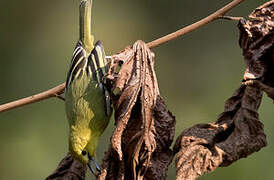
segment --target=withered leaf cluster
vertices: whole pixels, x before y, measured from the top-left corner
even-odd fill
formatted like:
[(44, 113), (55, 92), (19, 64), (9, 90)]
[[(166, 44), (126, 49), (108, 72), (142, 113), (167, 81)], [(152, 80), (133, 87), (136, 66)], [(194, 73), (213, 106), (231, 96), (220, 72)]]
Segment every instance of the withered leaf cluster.
[(122, 52), (113, 56), (109, 72), (106, 78), (106, 83), (110, 90), (115, 111), (115, 116), (116, 128), (111, 139), (111, 144), (103, 163), (103, 167), (104, 171), (100, 174), (99, 179), (165, 179), (168, 166), (172, 158), (172, 153), (170, 146), (173, 140), (175, 127), (175, 118), (167, 109), (162, 98), (160, 97), (156, 75), (154, 69), (154, 55), (143, 41), (137, 41), (132, 48), (127, 48)]
[(250, 154), (259, 150), (266, 145), (266, 138), (263, 129), (263, 125), (259, 120), (257, 111), (261, 102), (262, 94), (257, 88), (241, 85), (236, 91), (233, 96), (226, 101), (224, 111), (215, 123), (203, 124), (198, 124), (183, 131), (181, 135), (177, 139), (174, 149), (177, 153), (176, 157), (177, 179), (190, 180), (195, 179), (206, 173), (208, 173), (220, 166), (228, 166), (233, 162), (241, 158), (246, 157)]
[(240, 46), (243, 50), (243, 54), (247, 67), (244, 77), (243, 83), (235, 92), (231, 98), (226, 101), (223, 114), (222, 112), (217, 121), (213, 123), (205, 124), (199, 124), (185, 130), (182, 133), (177, 139), (174, 149), (177, 153), (176, 157), (177, 179), (190, 180), (195, 179), (206, 173), (208, 173), (220, 166), (227, 166), (239, 159), (247, 156), (254, 152), (259, 151), (262, 147), (266, 146), (266, 137), (264, 133), (263, 126), (259, 119), (258, 109), (260, 105), (262, 97), (262, 90), (272, 91), (270, 86), (274, 87), (273, 61), (273, 44), (274, 40), (273, 31), (274, 21), (273, 17), (274, 1), (271, 1), (259, 7), (249, 15), (250, 20), (241, 19), (239, 23), (240, 37), (239, 41)]
[[(163, 99), (160, 95), (156, 75), (154, 69), (154, 55), (144, 42), (138, 40), (132, 47), (128, 47), (118, 54), (112, 56), (109, 72), (105, 78), (105, 83), (111, 95), (113, 106), (115, 110), (115, 123), (116, 127), (112, 136), (109, 148), (105, 155), (102, 166), (102, 170), (97, 178), (101, 180), (107, 179), (114, 180), (138, 179), (157, 180), (166, 179), (167, 169), (175, 155), (177, 173), (176, 180), (193, 180), (222, 166), (226, 166), (259, 150), (267, 145), (263, 124), (259, 120), (258, 110), (262, 99), (263, 92), (266, 92), (268, 96), (274, 100), (274, 69), (273, 46), (274, 38), (273, 34), (274, 20), (274, 0), (272, 0), (254, 10), (249, 16), (249, 20), (241, 19), (238, 25), (240, 32), (239, 44), (243, 51), (243, 55), (247, 66), (242, 83), (225, 103), (224, 110), (215, 122), (204, 124), (198, 124), (183, 131), (176, 141), (172, 151), (170, 147), (173, 141), (175, 128), (175, 118), (168, 110)], [(86, 167), (76, 161), (68, 154), (62, 161), (54, 173), (47, 178), (47, 180), (58, 179), (84, 179)]]

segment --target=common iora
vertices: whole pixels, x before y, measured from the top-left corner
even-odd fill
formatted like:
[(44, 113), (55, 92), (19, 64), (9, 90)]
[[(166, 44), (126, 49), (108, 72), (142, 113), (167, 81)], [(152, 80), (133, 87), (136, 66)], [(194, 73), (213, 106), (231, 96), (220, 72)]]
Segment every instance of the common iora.
[(95, 171), (92, 165), (94, 163), (96, 169), (100, 172), (100, 168), (98, 164), (95, 160), (95, 153), (99, 139), (109, 122), (112, 111), (109, 93), (105, 88), (102, 82), (102, 77), (107, 73), (108, 69), (107, 61), (106, 61), (104, 49), (101, 42), (99, 41), (94, 45), (94, 38), (91, 33), (91, 20), (92, 0), (81, 0), (80, 5), (80, 38), (75, 48), (66, 81), (65, 103), (67, 116), (69, 123), (69, 150), (73, 157), (77, 159), (84, 164), (87, 164), (94, 175)]

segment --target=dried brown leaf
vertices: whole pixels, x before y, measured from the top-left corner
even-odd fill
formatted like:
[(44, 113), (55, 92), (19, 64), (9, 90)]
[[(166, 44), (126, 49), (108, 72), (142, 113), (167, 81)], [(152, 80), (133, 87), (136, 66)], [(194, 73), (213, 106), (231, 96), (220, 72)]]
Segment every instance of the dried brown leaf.
[(240, 45), (243, 50), (243, 54), (247, 67), (244, 77), (244, 84), (239, 87), (231, 98), (226, 101), (224, 111), (215, 123), (203, 124), (199, 124), (185, 130), (178, 138), (174, 147), (174, 152), (177, 153), (176, 157), (177, 179), (195, 179), (206, 173), (210, 172), (220, 166), (227, 166), (241, 158), (246, 157), (252, 153), (258, 151), (266, 145), (266, 137), (263, 130), (263, 125), (259, 120), (258, 110), (262, 97), (262, 89), (271, 97), (274, 98), (274, 68), (273, 52), (274, 32), (274, 1), (271, 1), (255, 9), (250, 16), (251, 20), (241, 19), (238, 26), (240, 30)]
[(274, 49), (273, 42), (274, 44), (274, 1), (272, 0), (257, 8), (249, 15), (250, 20), (241, 20), (238, 25), (240, 32), (240, 37), (239, 42), (242, 49), (246, 64), (247, 64), (247, 69), (244, 78), (245, 84), (255, 86), (266, 92), (268, 96), (274, 100), (274, 59), (273, 55)]
[(127, 48), (122, 52), (114, 56), (110, 65), (110, 70), (106, 78), (106, 82), (110, 90), (115, 110), (115, 116), (116, 128), (111, 139), (111, 146), (108, 151), (103, 162), (103, 171), (98, 179), (164, 179), (166, 176), (166, 170), (171, 161), (172, 156), (172, 152), (169, 148), (173, 140), (175, 123), (175, 119), (167, 109), (162, 99), (159, 95), (158, 85), (154, 68), (154, 55), (143, 41), (137, 41), (132, 48)]
[(247, 156), (254, 152), (259, 151), (262, 147), (266, 146), (266, 138), (263, 129), (263, 125), (259, 120), (257, 111), (261, 102), (262, 94), (257, 88), (241, 85), (232, 97), (226, 101), (224, 111), (215, 123), (203, 124), (199, 124), (185, 130), (183, 132), (178, 138), (174, 147), (174, 152), (177, 153), (176, 157), (177, 179), (184, 180), (193, 180), (206, 173), (208, 173), (220, 166), (227, 166), (239, 159)]
[(60, 163), (57, 168), (51, 175), (46, 178), (46, 180), (85, 180), (86, 168), (87, 170), (86, 166), (81, 163), (73, 158), (70, 154), (67, 154), (67, 155)]

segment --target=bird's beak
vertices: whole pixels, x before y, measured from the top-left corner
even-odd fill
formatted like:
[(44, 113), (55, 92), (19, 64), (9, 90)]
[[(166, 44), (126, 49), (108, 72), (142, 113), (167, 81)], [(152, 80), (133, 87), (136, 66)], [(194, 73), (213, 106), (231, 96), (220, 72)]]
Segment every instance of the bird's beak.
[(89, 158), (88, 164), (87, 164), (91, 172), (95, 175), (96, 175), (95, 171), (92, 165), (93, 162), (94, 164), (96, 169), (99, 173), (101, 170), (101, 168), (100, 167), (93, 157), (88, 156)]
[(87, 164), (91, 172), (95, 175), (95, 171), (92, 166), (92, 162), (94, 162), (90, 159), (89, 158), (88, 164)]

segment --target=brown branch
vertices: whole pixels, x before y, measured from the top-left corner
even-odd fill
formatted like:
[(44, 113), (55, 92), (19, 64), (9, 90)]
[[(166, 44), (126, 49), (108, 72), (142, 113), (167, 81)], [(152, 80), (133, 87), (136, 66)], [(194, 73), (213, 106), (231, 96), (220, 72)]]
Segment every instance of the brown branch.
[(153, 41), (147, 44), (147, 45), (149, 48), (153, 48), (160, 45), (168, 42), (181, 36), (185, 34), (193, 31), (217, 19), (218, 19), (228, 12), (230, 10), (245, 0), (235, 0), (225, 6), (214, 13), (206, 17), (195, 23), (188, 26), (177, 31), (160, 38)]
[[(233, 8), (245, 0), (233, 0), (233, 1), (217, 11), (210, 15), (204, 18), (199, 21), (177, 31), (160, 38), (146, 44), (149, 48), (153, 48), (165, 43), (166, 43), (179, 37), (183, 35), (193, 31), (221, 17)], [(36, 95), (14, 101), (6, 104), (0, 105), (0, 112), (8, 111), (9, 110), (29, 104), (53, 97), (57, 97), (64, 92), (65, 84), (66, 83), (64, 83), (54, 88)]]
[(63, 83), (51, 89), (38, 94), (27, 97), (16, 101), (11, 102), (6, 104), (0, 105), (0, 112), (8, 111), (8, 110), (23, 106), (29, 104), (44, 100), (53, 97), (58, 97), (59, 99), (59, 95), (63, 93), (64, 92), (65, 84), (66, 83)]

